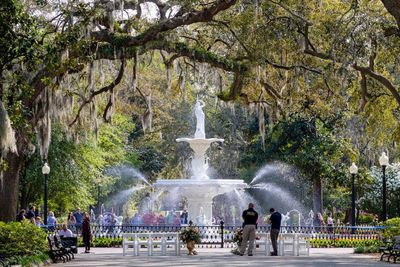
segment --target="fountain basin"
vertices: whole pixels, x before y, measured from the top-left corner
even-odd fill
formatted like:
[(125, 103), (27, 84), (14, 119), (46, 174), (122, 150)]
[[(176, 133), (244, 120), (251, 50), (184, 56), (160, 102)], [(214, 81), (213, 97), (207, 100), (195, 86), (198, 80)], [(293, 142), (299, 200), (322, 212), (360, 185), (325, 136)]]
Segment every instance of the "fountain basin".
[(163, 180), (158, 180), (153, 186), (158, 191), (170, 191), (174, 190), (174, 194), (177, 188), (179, 196), (187, 198), (188, 204), (188, 218), (198, 225), (207, 225), (211, 224), (213, 216), (212, 211), (213, 198), (218, 195), (227, 193), (234, 190), (243, 190), (249, 186), (242, 180), (232, 179), (213, 179), (205, 180), (183, 179), (171, 179)]
[(225, 139), (213, 138), (204, 139), (200, 138), (179, 138), (175, 140), (178, 142), (187, 142), (190, 146), (193, 151), (193, 156), (191, 164), (192, 169), (192, 174), (191, 179), (196, 180), (208, 180), (210, 179), (207, 174), (208, 164), (208, 160), (205, 155), (212, 142), (223, 142)]

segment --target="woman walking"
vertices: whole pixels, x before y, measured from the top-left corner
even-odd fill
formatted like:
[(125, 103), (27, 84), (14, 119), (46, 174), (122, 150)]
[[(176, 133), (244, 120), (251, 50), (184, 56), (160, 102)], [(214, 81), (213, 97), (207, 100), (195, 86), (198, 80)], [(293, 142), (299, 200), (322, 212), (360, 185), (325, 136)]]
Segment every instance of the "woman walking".
[(85, 248), (85, 253), (90, 253), (90, 243), (92, 235), (91, 236), (90, 222), (90, 218), (88, 213), (86, 211), (84, 214), (84, 218), (82, 224), (82, 235), (83, 241)]

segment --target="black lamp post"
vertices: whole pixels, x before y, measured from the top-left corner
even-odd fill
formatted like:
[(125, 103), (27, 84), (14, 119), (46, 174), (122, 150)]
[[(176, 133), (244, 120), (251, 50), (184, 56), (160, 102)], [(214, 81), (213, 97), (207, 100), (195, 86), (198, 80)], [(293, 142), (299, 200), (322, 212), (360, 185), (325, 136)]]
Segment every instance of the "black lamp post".
[(383, 185), (382, 194), (382, 208), (381, 221), (386, 221), (387, 217), (387, 210), (386, 191), (386, 178), (385, 174), (386, 166), (390, 165), (389, 164), (389, 159), (385, 152), (382, 152), (382, 154), (379, 159), (379, 162), (382, 168), (382, 174), (383, 172), (382, 181)]
[(44, 165), (42, 168), (42, 174), (43, 174), (45, 178), (44, 189), (44, 223), (47, 227), (47, 216), (48, 212), (47, 208), (48, 196), (48, 176), (50, 172), (50, 168), (47, 163), (46, 161)]
[(354, 162), (353, 162), (349, 169), (350, 173), (352, 176), (352, 193), (351, 212), (351, 216), (352, 234), (356, 233), (355, 232), (356, 220), (356, 214), (355, 209), (356, 211), (355, 202), (356, 197), (355, 184), (355, 177), (358, 172), (358, 168)]

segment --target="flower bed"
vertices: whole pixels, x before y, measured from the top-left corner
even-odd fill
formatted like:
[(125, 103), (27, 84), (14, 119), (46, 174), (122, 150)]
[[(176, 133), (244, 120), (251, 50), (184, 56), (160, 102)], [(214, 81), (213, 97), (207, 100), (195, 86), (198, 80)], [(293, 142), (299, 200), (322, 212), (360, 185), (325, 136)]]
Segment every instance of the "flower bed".
[(380, 243), (381, 245), (381, 240), (377, 237), (369, 239), (367, 239), (356, 237), (351, 237), (345, 238), (341, 237), (343, 238), (325, 238), (327, 239), (316, 238), (310, 239), (310, 243), (312, 248), (326, 248), (335, 247), (342, 248), (346, 247), (375, 246), (379, 246)]
[[(122, 238), (113, 238), (101, 237), (99, 238), (94, 238), (92, 242), (92, 246), (95, 247), (121, 247), (122, 245)], [(82, 239), (83, 238), (78, 238), (78, 245), (79, 247), (83, 247), (84, 245)]]

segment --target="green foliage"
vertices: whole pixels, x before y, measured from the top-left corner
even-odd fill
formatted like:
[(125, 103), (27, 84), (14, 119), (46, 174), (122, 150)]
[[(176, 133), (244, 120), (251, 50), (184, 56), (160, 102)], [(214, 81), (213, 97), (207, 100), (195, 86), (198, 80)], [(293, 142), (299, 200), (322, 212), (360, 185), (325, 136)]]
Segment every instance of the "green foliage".
[[(257, 5), (247, 0), (217, 14), (212, 23), (198, 23), (193, 27), (186, 27), (185, 36), (168, 25), (169, 21), (148, 21), (138, 18), (124, 26), (115, 20), (115, 32), (101, 41), (86, 32), (94, 25), (108, 21), (104, 7), (74, 2), (62, 8), (60, 16), (51, 22), (33, 14), (41, 8), (47, 12), (46, 0), (37, 0), (36, 4), (23, 6), (19, 0), (3, 0), (0, 6), (0, 65), (1, 101), (5, 101), (13, 126), (22, 140), (33, 140), (37, 120), (32, 103), (46, 86), (54, 90), (65, 76), (79, 81), (85, 74), (84, 65), (95, 58), (93, 51), (119, 59), (141, 51), (140, 68), (138, 78), (141, 91), (153, 96), (154, 132), (149, 134), (134, 128), (129, 117), (143, 114), (144, 104), (133, 90), (124, 90), (130, 79), (115, 90), (117, 96), (123, 96), (115, 104), (117, 112), (112, 125), (101, 124), (98, 144), (90, 136), (85, 144), (75, 144), (59, 131), (53, 132), (49, 161), (52, 170), (50, 176), (50, 209), (67, 210), (77, 205), (86, 206), (95, 202), (96, 194), (94, 188), (100, 185), (102, 201), (110, 194), (130, 186), (117, 178), (104, 176), (104, 170), (115, 164), (126, 164), (140, 167), (153, 182), (157, 177), (172, 178), (187, 175), (181, 171), (190, 152), (184, 144), (176, 145), (173, 140), (182, 133), (189, 134), (191, 105), (195, 94), (212, 97), (219, 94), (227, 100), (226, 89), (232, 81), (231, 73), (225, 73), (206, 67), (206, 73), (196, 74), (200, 67), (183, 56), (189, 55), (201, 62), (212, 61), (216, 66), (247, 73), (242, 90), (235, 93), (246, 103), (264, 103), (269, 117), (259, 124), (267, 127), (268, 136), (264, 150), (258, 132), (258, 122), (253, 115), (229, 115), (229, 108), (220, 103), (215, 105), (220, 113), (207, 111), (208, 134), (226, 138), (226, 143), (216, 152), (210, 151), (210, 163), (224, 177), (243, 178), (248, 182), (258, 167), (273, 159), (285, 161), (295, 166), (302, 174), (304, 189), (311, 180), (323, 179), (326, 186), (324, 194), (328, 208), (348, 206), (348, 181), (347, 164), (360, 153), (360, 166), (371, 166), (382, 147), (388, 147), (396, 158), (400, 154), (393, 143), (399, 140), (398, 104), (388, 90), (371, 77), (366, 77), (367, 92), (360, 91), (359, 73), (351, 68), (356, 63), (367, 67), (369, 59), (374, 58), (374, 72), (387, 77), (397, 88), (399, 68), (399, 38), (388, 38), (383, 35), (382, 25), (391, 25), (394, 21), (379, 1), (287, 1), (258, 1)], [(40, 172), (42, 164), (37, 152), (25, 165), (21, 177), (21, 202), (24, 207), (30, 202), (41, 203), (43, 177)], [(165, 66), (158, 52), (153, 52), (159, 49), (176, 51), (175, 67), (180, 73), (173, 73), (172, 82), (177, 85), (178, 79), (186, 78), (185, 85), (174, 86), (166, 95)], [(137, 41), (144, 41), (144, 31), (149, 28), (153, 31), (164, 28), (143, 46), (125, 47), (135, 31)], [(186, 0), (178, 1), (183, 10), (199, 9), (203, 1)], [(66, 93), (87, 97), (87, 86), (73, 84)], [(359, 184), (360, 195), (367, 199), (368, 186), (373, 178), (367, 174)], [(217, 89), (200, 79), (211, 80), (214, 74), (221, 75), (221, 83)], [(331, 113), (346, 120), (343, 125), (326, 122)], [(378, 206), (369, 200), (359, 202), (363, 208), (375, 212)], [(391, 207), (399, 207), (396, 190), (390, 195)], [(192, 90), (191, 86), (198, 82), (205, 88)], [(390, 208), (389, 215), (400, 214), (398, 209)], [(97, 99), (100, 108), (105, 101), (100, 94)], [(350, 151), (349, 139), (353, 139), (352, 145), (357, 154)], [(369, 100), (364, 107), (360, 107), (361, 100)], [(295, 113), (301, 114), (297, 119), (289, 116)], [(123, 113), (118, 107), (130, 107)], [(44, 76), (35, 76), (43, 70)], [(260, 81), (272, 84), (267, 87)], [(68, 50), (69, 60), (64, 58)], [(314, 53), (303, 53), (307, 49)]]
[(42, 252), (47, 251), (48, 247), (47, 242), (47, 236), (44, 231), (33, 224), (26, 220), (21, 222), (14, 222), (8, 223), (0, 222), (0, 254), (6, 257), (17, 256), (33, 256)]
[[(118, 247), (122, 246), (122, 238), (111, 238), (100, 237), (96, 238), (93, 238), (92, 245), (94, 247)], [(78, 245), (79, 247), (83, 247), (84, 246), (83, 241), (82, 239), (78, 239)]]
[(37, 265), (41, 265), (46, 262), (48, 262), (50, 258), (48, 253), (40, 252), (37, 253), (37, 254), (29, 256), (14, 256), (10, 258), (7, 260), (8, 264), (13, 265), (21, 265), (24, 267), (29, 267)]
[(359, 225), (360, 224), (370, 224), (374, 222), (375, 218), (376, 217), (372, 214), (360, 214), (357, 221)]
[[(373, 166), (370, 170), (363, 178), (362, 185), (363, 191), (360, 200), (360, 204), (361, 208), (370, 212), (377, 214), (381, 213), (382, 205), (382, 168)], [(400, 214), (400, 163), (395, 163), (390, 165), (386, 169), (386, 182), (387, 190), (388, 214), (389, 218), (399, 216)]]
[(369, 239), (360, 238), (355, 236), (356, 237), (346, 238), (336, 238), (336, 237), (328, 239), (316, 238), (311, 239), (310, 241), (311, 247), (316, 248), (342, 247), (346, 247), (371, 246), (379, 246), (381, 243), (380, 239), (377, 238)]
[(267, 143), (266, 154), (274, 158), (280, 159), (295, 165), (304, 174), (311, 179), (318, 178), (323, 178), (329, 180), (333, 183), (340, 183), (346, 175), (346, 167), (342, 161), (350, 156), (350, 151), (349, 146), (346, 141), (335, 136), (331, 125), (321, 120), (314, 118), (308, 118), (294, 117), (286, 121), (283, 121), (274, 127)]
[[(129, 132), (134, 128), (134, 124), (127, 117), (117, 113), (114, 117), (115, 125), (104, 124), (100, 127), (99, 134), (99, 140), (97, 144), (91, 135), (86, 143), (79, 144), (75, 144), (72, 140), (68, 139), (59, 125), (53, 126), (52, 141), (49, 152), (48, 160), (51, 170), (49, 177), (49, 210), (63, 211), (70, 210), (80, 207), (85, 210), (90, 204), (94, 204), (97, 199), (98, 186), (101, 186), (101, 197), (106, 198), (108, 194), (112, 194), (117, 190), (122, 190), (132, 185), (131, 183), (124, 183), (122, 187), (118, 182), (120, 177), (107, 177), (104, 172), (108, 167), (119, 164), (140, 165), (139, 157), (136, 152), (131, 149), (126, 149), (126, 146)], [(29, 162), (25, 174), (21, 179), (22, 193), (22, 199), (26, 199), (26, 206), (30, 203), (40, 203), (43, 195), (41, 190), (44, 178), (41, 172), (42, 164), (38, 150)], [(56, 212), (56, 216), (62, 215)], [(113, 185), (119, 185), (114, 188)]]
[(396, 236), (400, 236), (400, 217), (396, 217), (398, 218), (393, 218), (388, 220), (385, 222), (385, 226), (386, 226), (384, 234), (385, 238), (393, 239), (395, 235)]
[(189, 241), (193, 241), (197, 244), (199, 244), (201, 241), (201, 235), (198, 228), (194, 226), (189, 226), (180, 231), (179, 236), (182, 241), (186, 243)]
[(362, 245), (358, 246), (354, 249), (354, 253), (358, 254), (367, 253), (376, 253), (380, 252), (380, 248), (379, 244), (377, 245), (366, 246)]

